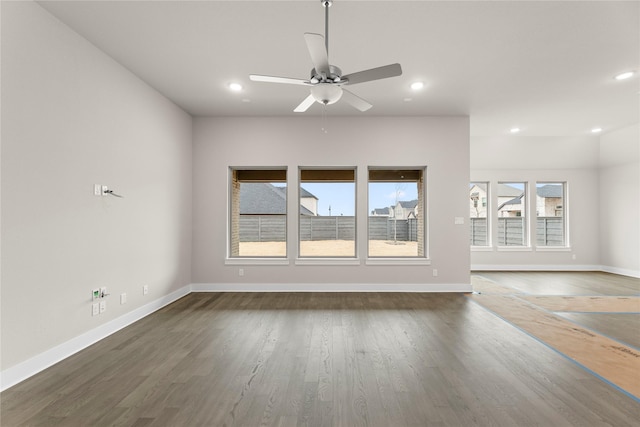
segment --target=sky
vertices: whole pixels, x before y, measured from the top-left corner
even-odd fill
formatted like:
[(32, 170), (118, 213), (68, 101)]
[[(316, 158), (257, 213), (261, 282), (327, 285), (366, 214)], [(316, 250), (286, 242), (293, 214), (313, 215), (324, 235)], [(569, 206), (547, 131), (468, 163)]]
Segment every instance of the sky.
[[(305, 183), (301, 186), (318, 198), (318, 214), (324, 216), (330, 215), (329, 210), (329, 205), (331, 208), (331, 215), (336, 216), (354, 216), (355, 212), (355, 183)], [(377, 208), (383, 208), (396, 204), (396, 191), (398, 195), (397, 201), (408, 201), (417, 199), (417, 183), (373, 183), (369, 185), (369, 200), (368, 213)]]

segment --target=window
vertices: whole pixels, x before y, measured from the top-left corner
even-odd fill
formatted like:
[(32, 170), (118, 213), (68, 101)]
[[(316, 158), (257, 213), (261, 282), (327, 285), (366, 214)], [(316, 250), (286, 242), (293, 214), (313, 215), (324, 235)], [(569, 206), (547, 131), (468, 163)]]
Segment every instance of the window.
[(489, 235), (490, 237), (489, 229), (487, 203), (487, 199), (489, 191), (489, 182), (471, 182), (469, 191), (470, 207), (470, 246), (490, 246)]
[(355, 169), (300, 169), (299, 204), (300, 208), (299, 235), (299, 257), (356, 257), (355, 233), (356, 225), (355, 210), (356, 206), (355, 179)]
[(368, 239), (368, 257), (425, 257), (425, 219), (424, 186), (424, 168), (418, 169), (383, 169), (371, 168), (368, 172), (368, 198), (369, 202)]
[(536, 246), (566, 246), (565, 229), (566, 229), (564, 209), (565, 205), (565, 189), (566, 183), (562, 182), (536, 182)]
[(498, 246), (528, 246), (526, 215), (527, 217), (526, 182), (499, 182), (497, 186), (497, 193), (498, 205), (496, 210), (498, 217)]
[(230, 242), (229, 253), (230, 257), (286, 257), (286, 230), (287, 204), (286, 169), (263, 170), (235, 169), (231, 168), (230, 208)]

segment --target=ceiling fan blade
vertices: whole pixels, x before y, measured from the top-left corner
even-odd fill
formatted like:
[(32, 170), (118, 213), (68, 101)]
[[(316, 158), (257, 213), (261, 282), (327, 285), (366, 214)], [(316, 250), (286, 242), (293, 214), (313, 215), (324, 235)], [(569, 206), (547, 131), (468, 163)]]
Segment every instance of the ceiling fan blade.
[(316, 101), (312, 94), (310, 95), (302, 101), (294, 110), (294, 112), (304, 112)]
[(348, 81), (347, 84), (351, 85), (365, 82), (399, 76), (403, 73), (400, 64), (396, 63), (367, 70), (358, 72), (343, 76), (342, 79)]
[(342, 99), (357, 109), (363, 112), (366, 111), (372, 107), (372, 104), (361, 98), (357, 96), (351, 92), (343, 88), (342, 89)]
[(275, 83), (293, 84), (300, 85), (308, 85), (311, 83), (307, 80), (290, 78), (282, 77), (269, 76), (259, 75), (250, 75), (249, 78), (253, 81)]
[(315, 33), (305, 33), (304, 35), (311, 58), (312, 62), (317, 73), (325, 73), (325, 75), (329, 75), (329, 68), (328, 55), (323, 36)]

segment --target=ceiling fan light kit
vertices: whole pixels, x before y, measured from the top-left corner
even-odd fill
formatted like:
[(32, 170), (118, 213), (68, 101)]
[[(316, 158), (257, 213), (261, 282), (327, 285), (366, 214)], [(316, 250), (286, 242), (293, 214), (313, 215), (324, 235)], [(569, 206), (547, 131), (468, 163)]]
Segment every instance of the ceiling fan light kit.
[(325, 105), (331, 105), (342, 99), (360, 111), (365, 111), (371, 108), (372, 104), (342, 87), (356, 84), (398, 76), (402, 74), (401, 66), (397, 63), (345, 75), (339, 67), (329, 64), (328, 53), (328, 11), (333, 2), (329, 0), (321, 0), (321, 4), (325, 9), (325, 36), (314, 33), (305, 33), (304, 35), (308, 50), (314, 67), (311, 71), (309, 80), (292, 78), (260, 75), (249, 75), (252, 81), (310, 86), (310, 95), (306, 98), (295, 108), (293, 112), (305, 112), (315, 102)]

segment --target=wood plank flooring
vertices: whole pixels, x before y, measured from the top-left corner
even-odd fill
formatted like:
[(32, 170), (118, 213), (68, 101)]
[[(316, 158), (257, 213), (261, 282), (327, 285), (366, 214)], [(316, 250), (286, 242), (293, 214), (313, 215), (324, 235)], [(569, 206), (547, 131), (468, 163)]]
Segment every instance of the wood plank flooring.
[[(640, 401), (640, 351), (635, 344), (640, 343), (640, 330), (637, 326), (640, 315), (640, 298), (634, 282), (639, 280), (631, 278), (622, 278), (604, 273), (596, 273), (586, 276), (581, 273), (570, 274), (508, 273), (498, 276), (501, 280), (501, 285), (486, 278), (495, 274), (472, 275), (473, 294), (470, 298), (578, 363), (582, 366), (636, 398)], [(625, 313), (624, 317), (617, 317), (616, 330), (611, 326), (611, 317), (603, 318), (602, 314)], [(534, 293), (549, 292), (548, 282), (553, 283), (552, 295), (527, 295), (523, 289)], [(621, 286), (604, 287), (602, 281), (619, 279)], [(559, 295), (563, 292), (580, 292), (579, 296)], [(614, 294), (621, 293), (626, 296), (603, 296), (602, 293)], [(609, 335), (597, 330), (608, 330)]]
[[(637, 426), (640, 418), (640, 401), (593, 375), (554, 350), (461, 294), (379, 293), (194, 293), (0, 394), (0, 426), (411, 426)], [(497, 289), (516, 289), (529, 295), (537, 280), (545, 288), (539, 295), (566, 295), (570, 292), (549, 292), (549, 282), (561, 283), (583, 295), (640, 295), (639, 281), (628, 281), (607, 276), (605, 285), (589, 276), (517, 275), (493, 273), (482, 278)]]

